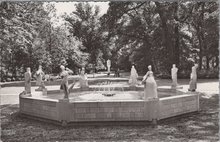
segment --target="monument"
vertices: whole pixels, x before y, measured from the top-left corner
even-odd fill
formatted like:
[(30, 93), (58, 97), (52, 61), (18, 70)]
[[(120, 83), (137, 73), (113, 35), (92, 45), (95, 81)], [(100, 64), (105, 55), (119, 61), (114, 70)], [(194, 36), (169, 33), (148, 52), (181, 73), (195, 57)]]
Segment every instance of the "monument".
[(132, 66), (130, 75), (129, 82), (130, 86), (136, 86), (138, 82), (137, 80), (138, 76), (137, 72), (133, 64)]
[(64, 99), (68, 99), (69, 98), (69, 94), (68, 81), (68, 77), (70, 73), (73, 73), (73, 71), (67, 68), (66, 68), (62, 65), (59, 67), (61, 68), (61, 72), (60, 75), (62, 79), (60, 89), (63, 90), (65, 95), (64, 94)]
[(107, 67), (108, 75), (110, 75), (110, 72), (111, 62), (108, 58), (107, 63)]
[(148, 67), (148, 71), (143, 78), (142, 82), (144, 85), (144, 98), (145, 100), (154, 98), (158, 98), (157, 89), (157, 85), (153, 75), (152, 68), (152, 67), (150, 64)]
[(198, 64), (194, 64), (193, 68), (192, 66), (192, 71), (190, 77), (189, 87), (188, 91), (192, 91), (192, 92), (196, 91), (197, 85), (197, 72)]
[(80, 74), (80, 85), (81, 89), (89, 88), (88, 87), (88, 80), (86, 72), (85, 74), (85, 69), (83, 66)]
[(43, 71), (42, 72), (42, 67), (40, 64), (39, 67), (36, 73), (36, 77), (37, 81), (36, 79), (36, 85), (39, 86), (36, 90), (35, 88), (35, 91), (43, 91), (44, 88), (45, 90), (45, 86), (44, 83), (43, 78), (45, 75)]
[[(19, 105), (20, 111), (19, 113), (57, 122), (63, 125), (83, 123), (87, 124), (90, 122), (101, 122), (101, 124), (108, 122), (126, 122), (131, 121), (135, 122), (139, 121), (143, 124), (144, 121), (152, 121), (154, 124), (156, 121), (192, 112), (199, 111), (199, 94), (195, 93), (177, 92), (172, 92), (170, 88), (160, 89), (159, 87), (157, 93), (157, 85), (154, 79), (151, 66), (148, 67), (149, 70), (144, 77), (142, 82), (146, 85), (133, 88), (128, 85), (128, 78), (108, 78), (98, 77), (94, 78), (93, 86), (90, 87), (85, 91), (78, 88), (74, 88), (70, 91), (68, 88), (68, 76), (71, 71), (63, 66), (61, 66), (62, 71), (60, 75), (62, 76), (61, 87), (65, 92), (65, 97), (61, 96), (59, 92), (60, 90), (47, 90), (48, 96), (41, 96), (42, 92), (32, 92), (32, 96), (24, 95), (19, 95)], [(30, 71), (28, 71), (29, 80), (30, 78)], [(86, 76), (83, 68), (82, 73)], [(143, 95), (145, 95), (145, 100), (143, 100)], [(58, 81), (56, 83), (61, 84)]]
[(31, 96), (31, 71), (30, 67), (28, 67), (24, 75), (25, 77), (25, 89), (24, 94), (27, 95), (25, 94), (30, 94)]
[(172, 89), (176, 89), (178, 85), (177, 81), (177, 77), (178, 67), (177, 69), (175, 64), (173, 64), (173, 66), (171, 70), (172, 86), (171, 87)]

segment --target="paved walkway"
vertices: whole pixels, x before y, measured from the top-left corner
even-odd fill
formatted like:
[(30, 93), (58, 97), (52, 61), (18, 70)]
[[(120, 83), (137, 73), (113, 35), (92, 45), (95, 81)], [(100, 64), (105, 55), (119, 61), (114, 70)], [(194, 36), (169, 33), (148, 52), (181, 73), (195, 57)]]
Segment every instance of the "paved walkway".
[[(19, 102), (19, 93), (21, 93), (24, 89), (24, 87), (4, 87), (0, 89), (0, 101), (1, 105), (10, 104), (18, 104)], [(197, 91), (200, 92), (205, 93), (207, 98), (211, 97), (214, 94), (219, 94), (219, 83), (218, 79), (202, 79), (198, 81), (197, 87)], [(171, 80), (163, 79), (159, 80), (156, 80), (158, 85), (158, 87), (165, 88), (170, 88), (171, 82)], [(185, 79), (181, 79), (177, 81), (183, 88), (182, 87), (181, 91), (187, 92), (189, 85), (188, 86), (189, 80)], [(47, 86), (45, 87), (49, 90), (59, 90), (60, 85), (57, 85), (53, 86)], [(35, 86), (33, 87), (32, 88), (32, 92), (35, 92), (36, 86)], [(97, 75), (96, 76), (97, 78)]]

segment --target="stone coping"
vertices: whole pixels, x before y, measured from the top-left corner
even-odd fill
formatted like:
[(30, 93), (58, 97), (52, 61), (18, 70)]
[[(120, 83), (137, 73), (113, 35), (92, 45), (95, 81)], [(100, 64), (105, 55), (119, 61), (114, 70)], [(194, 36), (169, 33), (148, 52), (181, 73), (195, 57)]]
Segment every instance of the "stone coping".
[(101, 102), (108, 103), (113, 102), (117, 103), (130, 102), (140, 102), (151, 101), (149, 100), (82, 100), (78, 101), (80, 100), (73, 101), (72, 102), (70, 98), (70, 103), (97, 103)]
[[(144, 86), (142, 85), (143, 86), (138, 86), (134, 87), (127, 85), (123, 85), (125, 86), (117, 87), (112, 87), (112, 86), (109, 88), (113, 88), (117, 91), (122, 91), (123, 88), (123, 91), (142, 91), (144, 90)], [(73, 88), (73, 89), (70, 90), (70, 92), (88, 91), (98, 91), (95, 89), (103, 88), (107, 88), (109, 87), (105, 87), (97, 85), (91, 85), (87, 88), (84, 88), (82, 89), (79, 87), (78, 86)], [(160, 92), (181, 92), (183, 91), (179, 91), (182, 89), (178, 89), (164, 88), (159, 87), (156, 89)], [(59, 90), (47, 90), (48, 95), (49, 94), (58, 93), (61, 91)], [(102, 91), (104, 90), (99, 90)]]
[(59, 100), (57, 99), (46, 98), (42, 96), (19, 96), (22, 98), (33, 100), (39, 100), (46, 101), (55, 102), (59, 102)]
[(158, 99), (163, 100), (167, 100), (175, 98), (180, 98), (192, 96), (196, 96), (199, 94), (193, 93), (188, 93), (190, 94), (185, 94), (179, 95), (171, 96), (160, 98)]
[[(93, 83), (95, 83), (101, 81), (113, 81), (111, 82), (118, 81), (128, 81), (128, 78), (114, 77), (104, 77), (100, 78), (96, 77), (94, 78), (88, 78), (88, 82), (92, 84)], [(13, 82), (1, 82), (0, 86), (3, 87), (19, 86), (24, 86), (24, 81), (15, 81)], [(61, 79), (58, 79), (54, 81), (46, 81), (44, 82), (46, 86), (55, 85), (60, 85)], [(79, 81), (79, 76), (75, 77), (71, 77), (68, 79), (69, 83), (73, 83), (73, 81)], [(31, 85), (34, 86), (36, 86), (36, 81), (31, 81)]]
[[(180, 98), (192, 96), (196, 96), (199, 94), (193, 93), (189, 93), (191, 94), (187, 94), (172, 96), (166, 97), (154, 99), (142, 100), (95, 100), (97, 101), (93, 100), (77, 100), (73, 101), (74, 99), (69, 99), (68, 98), (69, 102), (74, 102), (78, 103), (83, 102), (142, 102), (147, 101), (162, 100), (167, 100), (175, 98)], [(41, 96), (19, 96), (22, 98), (28, 99), (41, 100), (55, 102), (59, 102), (59, 100), (65, 100), (63, 99), (53, 99), (45, 97), (40, 95)]]
[[(136, 99), (138, 100), (75, 100), (70, 98), (69, 101), (71, 103), (85, 103), (89, 102), (87, 103), (102, 102), (143, 102), (147, 101), (162, 100), (168, 100), (176, 98), (180, 98), (192, 96), (196, 96), (199, 94), (195, 94), (191, 93), (190, 94), (186, 94), (173, 96), (165, 97), (156, 99), (140, 100)], [(44, 101), (59, 102), (59, 100), (64, 100), (62, 99), (53, 99), (42, 96), (20, 96), (23, 98), (27, 99), (40, 100)]]
[(69, 101), (71, 103), (91, 103), (98, 102), (96, 103), (101, 102), (140, 102), (149, 101), (153, 101), (151, 100), (76, 100), (69, 98), (71, 99), (54, 99), (48, 98), (41, 96), (21, 96), (21, 98), (36, 100), (48, 101), (55, 102), (59, 102), (65, 100), (65, 101)]

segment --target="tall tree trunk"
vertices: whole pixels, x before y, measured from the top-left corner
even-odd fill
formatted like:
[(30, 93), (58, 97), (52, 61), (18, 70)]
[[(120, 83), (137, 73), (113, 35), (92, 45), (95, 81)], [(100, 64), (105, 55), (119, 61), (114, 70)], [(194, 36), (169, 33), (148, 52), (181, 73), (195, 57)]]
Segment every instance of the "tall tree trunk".
[(173, 55), (172, 50), (173, 52), (172, 44), (171, 46), (170, 39), (171, 41), (170, 37), (167, 23), (167, 16), (166, 18), (164, 14), (165, 12), (163, 8), (163, 4), (162, 6), (159, 2), (155, 2), (157, 9), (157, 11), (160, 17), (161, 21), (161, 25), (163, 30), (162, 31), (162, 44), (165, 48), (166, 50), (164, 54), (164, 57), (167, 57), (166, 65), (171, 67), (172, 63), (171, 61), (173, 60), (173, 56), (171, 56), (170, 57), (170, 53), (171, 51), (171, 55)]
[(198, 31), (199, 35), (198, 34), (199, 42), (200, 47), (199, 45), (200, 50), (199, 55), (199, 70), (201, 70), (202, 64), (203, 50), (205, 45), (204, 42), (205, 42), (204, 39), (205, 41), (204, 36), (203, 24), (204, 18), (204, 8), (205, 4), (204, 2), (202, 3), (201, 4), (202, 11), (201, 11), (199, 20), (198, 27), (199, 33)]
[(198, 34), (199, 46), (199, 50), (200, 48), (199, 53), (199, 70), (203, 69), (202, 68), (202, 64), (203, 52), (203, 47), (202, 49), (203, 45), (200, 34), (200, 30), (198, 31), (199, 33)]
[(174, 60), (176, 65), (179, 66), (179, 58), (180, 54), (179, 51), (180, 53), (179, 44), (179, 26), (180, 25), (176, 24), (175, 29), (175, 37), (176, 37), (175, 41), (174, 52), (173, 50), (174, 56)]
[(219, 66), (219, 58), (220, 57), (216, 56), (216, 64), (215, 68), (218, 68)]
[(180, 53), (179, 44), (179, 24), (178, 9), (178, 2), (174, 2), (174, 7), (175, 5), (174, 10), (174, 19), (175, 19), (177, 23), (175, 25), (174, 29), (175, 43), (173, 49), (173, 60), (176, 65), (179, 66), (179, 59), (180, 61), (179, 57), (180, 55), (179, 51)]
[(145, 39), (143, 43), (144, 43), (145, 51), (145, 59), (146, 63), (145, 61), (146, 65), (146, 69), (148, 66), (148, 65), (152, 65), (152, 69), (153, 68), (152, 61), (152, 54), (151, 49), (150, 51), (148, 47), (152, 47), (151, 46), (148, 40), (148, 37), (143, 38)]
[(207, 55), (206, 57), (206, 69), (209, 70), (210, 68), (209, 64), (210, 60), (210, 59)]

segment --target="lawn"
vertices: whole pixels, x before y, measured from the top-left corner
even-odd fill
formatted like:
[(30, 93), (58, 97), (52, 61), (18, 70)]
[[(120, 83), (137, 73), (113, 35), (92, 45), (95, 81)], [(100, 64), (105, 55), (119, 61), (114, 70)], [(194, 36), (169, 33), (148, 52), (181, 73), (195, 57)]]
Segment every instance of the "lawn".
[(219, 103), (219, 98), (217, 94), (207, 98), (205, 93), (200, 94), (200, 109), (202, 110), (197, 113), (189, 114), (164, 120), (159, 121), (157, 125), (155, 126), (149, 124), (145, 125), (139, 125), (121, 126), (117, 125), (105, 126), (78, 126), (64, 127), (41, 121), (29, 119), (16, 114), (19, 110), (18, 105), (7, 105), (1, 106), (1, 113), (2, 141), (13, 142), (19, 141), (22, 142), (60, 141), (101, 141), (99, 142), (108, 141), (172, 141), (176, 142), (185, 141), (219, 141), (219, 134), (218, 136), (219, 129), (219, 123), (218, 114), (219, 108), (218, 101)]

